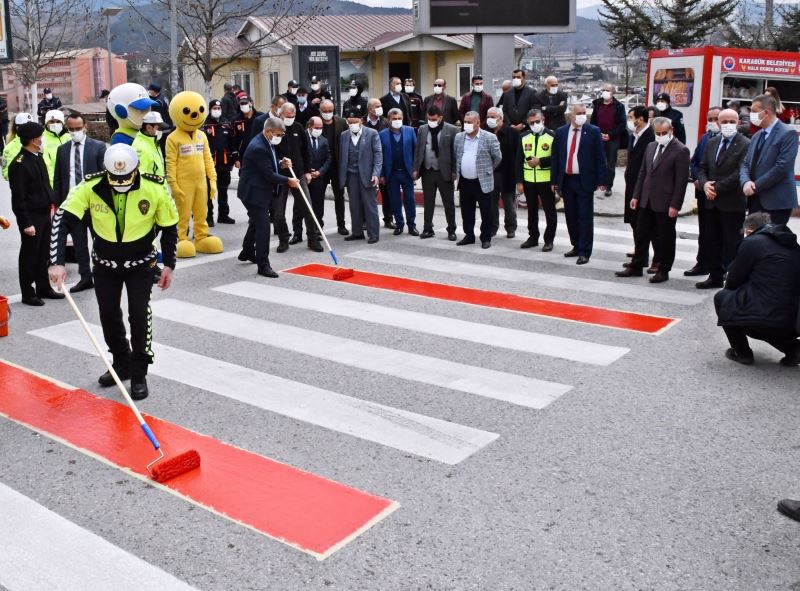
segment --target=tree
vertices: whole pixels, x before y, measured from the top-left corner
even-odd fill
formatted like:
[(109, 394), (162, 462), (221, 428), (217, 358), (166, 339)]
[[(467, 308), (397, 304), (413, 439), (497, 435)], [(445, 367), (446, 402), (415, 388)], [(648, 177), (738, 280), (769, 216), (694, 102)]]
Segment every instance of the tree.
[[(246, 56), (258, 56), (262, 51), (278, 45), (306, 26), (315, 18), (327, 11), (327, 0), (183, 0), (179, 2), (173, 0), (177, 5), (177, 25), (181, 60), (196, 71), (204, 81), (206, 99), (210, 99), (212, 82), (222, 68)], [(136, 5), (133, 0), (127, 0), (132, 9), (153, 31), (169, 40), (169, 28), (153, 20), (153, 12), (168, 15), (171, 4), (170, 0), (156, 0), (146, 11)], [(249, 36), (235, 36), (239, 27), (251, 17), (260, 14), (269, 15), (260, 21), (265, 26)]]
[(796, 52), (800, 51), (800, 4), (782, 6), (778, 9), (781, 17), (781, 24), (775, 29), (773, 38), (775, 49), (783, 51), (787, 51)]
[(600, 10), (600, 25), (609, 36), (609, 46), (623, 61), (624, 72), (622, 77), (626, 91), (630, 86), (630, 82), (632, 75), (632, 70), (638, 66), (642, 58), (642, 51), (645, 45), (644, 41), (634, 27), (629, 24), (642, 19), (637, 14), (642, 10), (641, 6), (632, 7), (628, 8), (610, 0), (603, 0), (603, 6)]
[[(77, 47), (92, 26), (94, 7), (91, 0), (9, 0), (9, 14), (11, 18), (11, 35), (15, 53), (15, 61), (12, 67), (16, 77), (26, 91), (26, 99), (29, 103), (28, 110), (34, 112), (37, 105), (38, 87), (37, 81), (40, 71), (56, 59), (62, 59), (70, 55), (66, 51)], [(68, 25), (64, 22), (65, 15), (69, 15), (71, 21)]]

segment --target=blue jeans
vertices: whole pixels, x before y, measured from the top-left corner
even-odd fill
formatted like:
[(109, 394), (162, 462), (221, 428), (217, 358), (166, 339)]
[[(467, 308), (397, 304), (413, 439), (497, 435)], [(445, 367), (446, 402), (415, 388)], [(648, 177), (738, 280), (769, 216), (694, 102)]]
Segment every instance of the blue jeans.
[[(402, 228), (405, 223), (403, 212), (404, 209), (409, 228), (415, 228), (416, 209), (414, 183), (409, 173), (405, 171), (392, 171), (386, 180), (393, 213), (397, 227)], [(401, 187), (402, 189), (402, 201), (401, 198)]]

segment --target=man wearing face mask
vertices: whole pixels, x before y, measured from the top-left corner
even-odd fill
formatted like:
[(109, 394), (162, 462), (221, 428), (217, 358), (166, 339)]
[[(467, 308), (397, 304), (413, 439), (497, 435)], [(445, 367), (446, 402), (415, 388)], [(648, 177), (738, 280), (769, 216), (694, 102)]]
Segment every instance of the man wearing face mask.
[(342, 113), (348, 112), (353, 110), (358, 114), (360, 118), (367, 114), (367, 99), (362, 96), (363, 90), (363, 84), (359, 81), (354, 80), (350, 83), (348, 99), (344, 101), (342, 108)]
[(287, 91), (281, 95), (286, 101), (292, 103), (296, 107), (298, 103), (297, 98), (297, 94), (300, 84), (295, 80), (289, 80), (287, 87)]
[[(628, 155), (627, 164), (624, 175), (625, 187), (624, 222), (630, 225), (635, 235), (637, 215), (639, 213), (629, 207), (642, 165), (647, 146), (655, 140), (655, 135), (649, 121), (649, 114), (646, 108), (641, 106), (629, 109), (628, 116), (627, 128), (631, 135), (628, 141)], [(654, 258), (654, 263), (658, 261), (657, 252)], [(633, 253), (628, 255), (632, 257)]]
[(606, 83), (602, 87), (601, 97), (593, 101), (593, 108), (590, 123), (600, 129), (604, 147), (607, 170), (606, 175), (606, 184), (605, 197), (612, 196), (612, 187), (615, 177), (618, 154), (620, 148), (625, 146), (623, 142), (627, 139), (625, 107), (613, 95), (614, 85)]
[[(379, 133), (383, 130), (389, 128), (389, 122), (384, 115), (383, 107), (379, 99), (375, 98), (371, 98), (368, 102), (368, 112), (363, 121), (364, 125), (369, 128), (373, 129)], [(379, 188), (381, 199), (382, 214), (384, 225), (387, 229), (397, 229), (393, 219), (393, 207), (390, 201), (389, 194), (386, 184), (381, 181)]]
[(658, 117), (652, 122), (656, 140), (647, 147), (643, 164), (630, 206), (639, 212), (635, 234), (635, 254), (627, 269), (616, 273), (616, 277), (641, 277), (649, 255), (650, 242), (654, 242), (654, 251), (658, 253), (660, 258), (658, 271), (649, 279), (650, 283), (661, 283), (667, 281), (675, 257), (676, 227), (677, 216), (683, 204), (689, 173), (690, 154), (688, 148), (674, 137), (671, 120), (665, 117)]
[(45, 116), (49, 111), (61, 109), (62, 105), (62, 102), (60, 98), (54, 96), (50, 88), (44, 88), (43, 93), (43, 99), (38, 104), (37, 113), (41, 122), (46, 122)]
[(236, 117), (239, 111), (238, 101), (233, 90), (233, 86), (229, 83), (224, 83), (224, 93), (221, 100), (222, 114), (222, 120), (231, 124)]
[(705, 247), (707, 243), (704, 239), (707, 213), (705, 206), (706, 196), (703, 185), (698, 179), (700, 167), (709, 140), (718, 135), (720, 131), (718, 117), (721, 110), (718, 106), (711, 106), (707, 113), (706, 131), (700, 139), (690, 161), (690, 182), (694, 184), (698, 211), (698, 250), (696, 258), (696, 263), (691, 269), (684, 271), (684, 276), (700, 276), (709, 273), (706, 264)]
[(445, 93), (447, 81), (442, 78), (437, 78), (434, 82), (433, 93), (424, 99), (423, 108), (425, 112), (432, 107), (436, 107), (442, 111), (445, 122), (454, 125), (460, 124), (462, 118), (455, 98)]
[[(414, 183), (412, 176), (413, 164), (413, 158), (416, 148), (416, 133), (412, 127), (403, 125), (402, 121), (403, 115), (399, 108), (394, 108), (389, 113), (390, 127), (381, 131), (379, 135), (383, 156), (383, 163), (380, 184), (385, 185), (388, 189), (388, 199), (393, 210), (395, 223), (394, 235), (402, 235), (404, 224), (408, 222), (408, 233), (413, 236), (420, 236), (416, 226), (416, 209)], [(387, 196), (383, 194), (385, 201)], [(405, 220), (403, 215), (405, 209)]]
[(472, 90), (464, 95), (460, 100), (459, 113), (461, 120), (468, 111), (475, 111), (479, 113), (482, 126), (486, 119), (488, 110), (493, 106), (493, 100), (490, 94), (484, 91), (484, 80), (482, 75), (474, 75), (471, 80), (472, 84)]
[(750, 140), (736, 130), (739, 124), (738, 112), (726, 108), (718, 113), (718, 125), (722, 131), (707, 141), (703, 158), (699, 164), (697, 180), (705, 195), (703, 202), (705, 227), (700, 239), (705, 242), (702, 246), (704, 266), (708, 269), (709, 277), (695, 286), (699, 289), (722, 288), (724, 274), (735, 256), (741, 241), (741, 229), (744, 221), (747, 202), (739, 182), (739, 170), (748, 148)]
[(391, 77), (389, 84), (389, 92), (380, 98), (384, 113), (388, 113), (393, 108), (399, 108), (403, 113), (403, 125), (411, 125), (410, 112), (410, 105), (408, 96), (403, 91), (403, 87), (401, 79), (397, 77)]
[(308, 94), (308, 99), (310, 104), (318, 109), (323, 99), (324, 100), (331, 100), (332, 96), (327, 88), (323, 86), (321, 80), (316, 76), (312, 76), (309, 82), (310, 90)]
[[(308, 126), (310, 159), (309, 164), (309, 172), (311, 179), (308, 184), (312, 208), (318, 221), (323, 225), (326, 184), (329, 172), (333, 162), (332, 149), (323, 134), (323, 123), (321, 118), (317, 116), (310, 119)], [(302, 232), (302, 227), (294, 229), (296, 233)]]
[(517, 69), (512, 72), (511, 88), (502, 95), (502, 104), (499, 100), (497, 106), (502, 106), (508, 125), (520, 132), (524, 130), (526, 123), (526, 118), (527, 114), (530, 110), (535, 108), (540, 109), (541, 106), (533, 89), (526, 84), (525, 79), (525, 73), (522, 69)]
[[(233, 167), (232, 147), (233, 143), (233, 130), (230, 124), (223, 119), (222, 105), (220, 99), (209, 100), (209, 115), (201, 129), (207, 136), (212, 157), (216, 172), (216, 178), (218, 211), (217, 222), (225, 224), (234, 224), (235, 220), (229, 216), (228, 190), (231, 180), (231, 171)], [(210, 227), (214, 227), (214, 213), (213, 202), (209, 197), (207, 220)]]
[(239, 106), (240, 112), (234, 120), (232, 124), (234, 136), (234, 147), (233, 156), (237, 169), (241, 164), (241, 159), (251, 139), (261, 133), (258, 128), (253, 127), (254, 121), (263, 114), (254, 109), (251, 100), (246, 95), (239, 98)]
[(314, 105), (309, 102), (308, 90), (304, 87), (300, 87), (297, 92), (297, 97), (296, 120), (304, 129), (310, 119), (315, 116), (319, 116), (319, 109)]
[(548, 76), (545, 81), (545, 88), (537, 94), (537, 99), (541, 106), (541, 109), (544, 116), (544, 126), (548, 129), (555, 130), (562, 126), (566, 123), (565, 114), (568, 100), (568, 96), (564, 91), (560, 90), (558, 79), (554, 76)]
[[(106, 144), (86, 136), (84, 117), (78, 114), (70, 114), (66, 119), (66, 128), (71, 140), (58, 148), (56, 156), (54, 183), (54, 201), (56, 206), (60, 206), (66, 199), (70, 191), (82, 182), (86, 176), (95, 174), (104, 170), (104, 159)], [(94, 287), (91, 269), (87, 234), (88, 228), (84, 220), (79, 220), (70, 229), (79, 270), (80, 281), (69, 290), (72, 294)]]
[(528, 214), (528, 238), (519, 247), (525, 249), (538, 246), (540, 234), (538, 212), (540, 200), (544, 212), (546, 223), (543, 252), (552, 251), (557, 227), (557, 217), (555, 197), (551, 184), (552, 151), (556, 133), (545, 127), (543, 113), (537, 109), (532, 109), (527, 116), (528, 130), (520, 135), (520, 142), (515, 161), (515, 168), (517, 187), (517, 193), (524, 193), (527, 202)]
[(65, 120), (63, 112), (59, 110), (53, 110), (46, 113), (46, 124), (43, 136), (44, 146), (42, 156), (47, 167), (50, 181), (52, 187), (54, 181), (55, 163), (57, 151), (60, 146), (70, 141), (70, 137), (64, 128), (64, 124)]
[(492, 107), (488, 110), (485, 129), (495, 135), (500, 145), (502, 159), (499, 166), (494, 170), (494, 188), (491, 199), (492, 221), (491, 237), (494, 237), (499, 229), (499, 202), (502, 198), (504, 208), (504, 227), (509, 239), (514, 238), (517, 227), (516, 194), (516, 174), (515, 167), (520, 140), (520, 133), (505, 124), (502, 108)]
[(682, 113), (671, 106), (671, 98), (669, 94), (665, 92), (661, 92), (656, 95), (656, 108), (660, 116), (670, 119), (674, 132), (674, 137), (685, 146), (686, 142), (686, 135)]
[(166, 175), (164, 158), (160, 146), (166, 124), (158, 112), (152, 111), (146, 114), (143, 119), (142, 127), (134, 139), (132, 145), (139, 159), (139, 170), (164, 178)]
[(407, 78), (404, 82), (404, 91), (409, 100), (411, 125), (414, 129), (418, 129), (420, 125), (424, 124), (425, 114), (423, 105), (424, 101), (423, 97), (419, 94), (415, 92), (415, 82), (413, 78)]
[(334, 198), (334, 202), (336, 221), (339, 235), (346, 236), (350, 233), (346, 226), (345, 215), (345, 205), (344, 192), (339, 177), (340, 147), (341, 147), (340, 138), (349, 127), (345, 119), (334, 115), (334, 103), (328, 99), (323, 99), (320, 104), (321, 118), (323, 122), (323, 134), (327, 141), (332, 154), (333, 158), (328, 174), (325, 180), (325, 187), (330, 183)]

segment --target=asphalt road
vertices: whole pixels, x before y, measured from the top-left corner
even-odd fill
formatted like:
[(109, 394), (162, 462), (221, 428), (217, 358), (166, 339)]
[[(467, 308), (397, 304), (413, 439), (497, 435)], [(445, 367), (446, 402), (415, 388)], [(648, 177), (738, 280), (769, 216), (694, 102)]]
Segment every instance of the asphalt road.
[[(543, 316), (493, 309), (281, 273), (276, 281), (256, 277), (254, 267), (220, 255), (176, 270), (174, 288), (154, 294), (155, 342), (170, 348), (158, 358), (149, 378), (152, 396), (140, 405), (145, 412), (236, 446), (398, 503), (399, 507), (321, 562), (297, 549), (196, 506), (6, 418), (0, 418), (0, 497), (11, 517), (24, 517), (16, 527), (0, 525), (0, 589), (31, 591), (71, 587), (69, 580), (84, 580), (83, 589), (128, 588), (230, 590), (267, 589), (417, 590), (636, 589), (800, 589), (799, 524), (777, 514), (774, 503), (784, 497), (800, 498), (799, 370), (778, 366), (779, 352), (755, 343), (756, 365), (747, 368), (726, 361), (724, 333), (715, 326), (712, 298), (679, 275), (662, 286), (612, 278), (631, 243), (621, 219), (597, 218), (596, 250), (590, 264), (579, 268), (561, 256), (568, 248), (562, 218), (554, 253), (520, 251), (524, 226), (511, 241), (500, 234), (488, 251), (447, 242), (439, 209), (437, 238), (425, 241), (384, 231), (377, 246), (331, 238), (345, 265), (364, 271), (678, 319), (660, 334), (648, 334)], [(66, 303), (48, 301), (43, 309), (12, 304), (11, 335), (0, 340), (0, 358), (104, 397), (119, 398), (95, 383), (103, 369), (76, 326), (56, 328), (74, 319)], [(17, 294), (15, 228), (0, 233), (0, 294)], [(329, 259), (300, 245), (270, 259), (277, 270)], [(677, 269), (689, 268), (695, 253), (694, 217), (682, 218)], [(243, 210), (231, 194), (236, 225), (215, 228), (235, 255), (245, 228)], [(415, 438), (402, 435), (407, 416), (436, 419)], [(388, 427), (375, 429), (366, 422), (373, 404), (387, 406)], [(99, 324), (93, 291), (76, 297), (90, 322)], [(352, 412), (319, 404), (318, 393), (346, 396)], [(0, 189), (0, 213), (10, 213), (6, 183)], [(43, 587), (41, 576), (55, 569), (60, 579)], [(31, 551), (10, 560), (24, 542)]]

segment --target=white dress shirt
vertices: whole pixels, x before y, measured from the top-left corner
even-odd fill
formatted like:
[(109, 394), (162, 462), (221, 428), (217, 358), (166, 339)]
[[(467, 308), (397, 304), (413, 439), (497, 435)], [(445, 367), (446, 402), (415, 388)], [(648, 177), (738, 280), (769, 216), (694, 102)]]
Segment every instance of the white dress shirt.
[(81, 142), (70, 141), (69, 145), (70, 148), (69, 171), (70, 180), (69, 187), (71, 189), (82, 181), (82, 179), (75, 179), (74, 169), (75, 171), (75, 144), (78, 143), (82, 171), (86, 171), (86, 165), (84, 157), (85, 141), (85, 137)]
[(577, 130), (577, 138), (572, 163), (572, 175), (576, 175), (580, 174), (580, 169), (578, 157), (582, 134), (582, 126), (577, 128), (573, 126), (570, 126), (567, 142), (567, 158), (569, 158), (572, 142)]
[(466, 133), (465, 137), (461, 165), (461, 177), (467, 179), (477, 179), (477, 159), (480, 131), (473, 139)]

